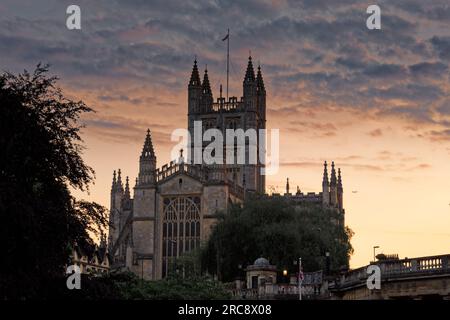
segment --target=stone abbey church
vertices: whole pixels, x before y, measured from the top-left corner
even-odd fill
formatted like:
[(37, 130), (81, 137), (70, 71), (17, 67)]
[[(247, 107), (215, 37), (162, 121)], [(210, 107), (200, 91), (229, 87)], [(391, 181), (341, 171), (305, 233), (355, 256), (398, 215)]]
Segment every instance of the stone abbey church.
[[(224, 211), (233, 203), (241, 203), (248, 193), (265, 194), (265, 176), (260, 174), (263, 164), (258, 161), (254, 164), (220, 164), (212, 165), (192, 164), (183, 160), (182, 152), (179, 161), (173, 161), (158, 168), (150, 131), (148, 129), (139, 161), (139, 171), (132, 197), (128, 176), (123, 186), (121, 171), (114, 172), (111, 192), (110, 225), (108, 244), (111, 260), (111, 269), (127, 269), (146, 279), (159, 279), (166, 276), (173, 259), (200, 246), (209, 236), (216, 219), (217, 212)], [(201, 121), (203, 129), (216, 128), (225, 133), (226, 128), (239, 129), (266, 129), (266, 92), (260, 65), (256, 73), (250, 56), (243, 82), (243, 96), (239, 99), (235, 97), (224, 98), (220, 89), (220, 97), (214, 101), (206, 69), (201, 82), (196, 60), (194, 64), (188, 86), (188, 130), (194, 138), (194, 121)], [(342, 217), (340, 223), (344, 224), (343, 192), (340, 171), (336, 172), (332, 162), (330, 180), (328, 179), (327, 166), (325, 161), (322, 186), (322, 192), (303, 194), (297, 187), (297, 193), (290, 194), (288, 180), (284, 196), (298, 203), (313, 202), (335, 208), (339, 211)], [(189, 154), (193, 152), (191, 144)], [(256, 147), (259, 150), (259, 140)]]

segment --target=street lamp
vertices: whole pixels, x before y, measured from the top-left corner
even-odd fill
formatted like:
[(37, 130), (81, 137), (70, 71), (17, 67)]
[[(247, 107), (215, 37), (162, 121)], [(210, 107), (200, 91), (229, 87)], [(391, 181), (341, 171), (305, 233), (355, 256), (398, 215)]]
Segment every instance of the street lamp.
[(326, 258), (326, 262), (324, 263), (326, 263), (325, 268), (326, 275), (329, 275), (330, 271), (330, 253), (328, 250), (325, 254)]
[(302, 258), (299, 258), (299, 273), (298, 278), (299, 294), (299, 300), (302, 300), (302, 283), (303, 279), (302, 266)]
[(375, 263), (376, 259), (376, 249), (381, 248), (378, 246), (374, 246), (373, 249), (373, 260)]

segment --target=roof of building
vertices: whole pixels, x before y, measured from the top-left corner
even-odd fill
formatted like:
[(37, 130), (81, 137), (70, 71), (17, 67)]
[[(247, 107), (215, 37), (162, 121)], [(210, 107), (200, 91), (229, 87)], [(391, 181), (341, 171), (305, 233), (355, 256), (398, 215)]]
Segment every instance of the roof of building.
[(73, 250), (77, 253), (79, 260), (83, 257), (85, 257), (87, 261), (91, 262), (92, 261), (96, 258), (97, 258), (98, 263), (102, 264), (105, 260), (109, 258), (106, 248), (107, 247), (94, 245), (87, 244), (83, 245), (83, 246), (75, 244)]
[(255, 260), (253, 265), (258, 266), (269, 266), (270, 264), (268, 260), (265, 258), (261, 257)]
[(265, 257), (261, 257), (257, 259), (256, 259), (253, 264), (248, 266), (246, 269), (246, 271), (271, 271), (276, 272), (276, 268), (278, 268), (274, 265), (271, 265), (268, 259), (264, 258)]

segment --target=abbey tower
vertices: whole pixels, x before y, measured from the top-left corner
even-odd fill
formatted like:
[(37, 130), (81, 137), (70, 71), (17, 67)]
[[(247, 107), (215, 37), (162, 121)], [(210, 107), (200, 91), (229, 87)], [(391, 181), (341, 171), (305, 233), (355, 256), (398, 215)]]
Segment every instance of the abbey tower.
[[(213, 96), (209, 81), (208, 70), (204, 71), (203, 81), (201, 82), (196, 60), (194, 64), (188, 87), (188, 129), (192, 138), (199, 135), (194, 131), (194, 121), (202, 121), (202, 132), (212, 128), (220, 130), (223, 136), (226, 137), (226, 129), (242, 129), (245, 133), (249, 129), (253, 129), (258, 133), (260, 129), (266, 129), (266, 92), (260, 65), (255, 76), (255, 74), (251, 56), (249, 57), (246, 71), (243, 82), (243, 96), (239, 99), (234, 96), (227, 98), (223, 97), (221, 87), (219, 96), (215, 102)], [(247, 191), (252, 192), (264, 193), (265, 189), (265, 176), (260, 174), (264, 165), (257, 156), (257, 163), (251, 164), (247, 160), (245, 165), (235, 164), (227, 164), (225, 169), (229, 178), (242, 187)], [(258, 134), (255, 149), (257, 155), (264, 141), (260, 141), (260, 137)], [(188, 158), (193, 159), (195, 153), (192, 139), (189, 151)], [(249, 160), (251, 150), (250, 146), (246, 146), (245, 151), (245, 157)], [(252, 143), (248, 141), (245, 143)]]

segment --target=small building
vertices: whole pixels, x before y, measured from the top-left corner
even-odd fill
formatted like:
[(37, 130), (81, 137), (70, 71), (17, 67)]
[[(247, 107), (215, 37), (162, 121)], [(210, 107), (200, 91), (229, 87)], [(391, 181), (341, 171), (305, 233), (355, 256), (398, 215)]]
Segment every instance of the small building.
[(277, 279), (277, 268), (275, 265), (271, 265), (266, 258), (260, 257), (254, 261), (253, 265), (249, 265), (246, 269), (247, 289), (258, 289), (263, 286), (267, 284), (275, 284)]
[(105, 247), (97, 247), (84, 249), (76, 245), (72, 250), (71, 259), (71, 264), (79, 267), (82, 274), (96, 274), (105, 273), (109, 272), (110, 266), (109, 258), (108, 253)]

